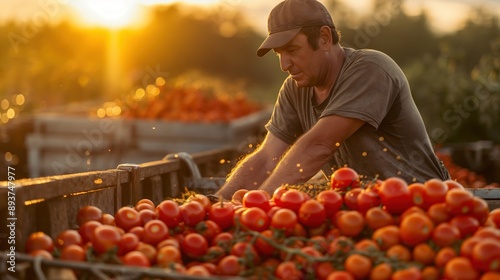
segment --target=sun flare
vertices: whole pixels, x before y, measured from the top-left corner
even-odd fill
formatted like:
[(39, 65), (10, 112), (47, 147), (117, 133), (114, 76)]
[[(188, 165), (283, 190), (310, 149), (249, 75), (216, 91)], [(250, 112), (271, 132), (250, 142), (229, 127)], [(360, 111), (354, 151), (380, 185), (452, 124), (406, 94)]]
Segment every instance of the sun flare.
[(132, 0), (76, 0), (71, 2), (80, 21), (85, 24), (102, 26), (113, 29), (120, 28), (134, 24), (141, 19), (141, 7), (138, 3), (138, 1)]

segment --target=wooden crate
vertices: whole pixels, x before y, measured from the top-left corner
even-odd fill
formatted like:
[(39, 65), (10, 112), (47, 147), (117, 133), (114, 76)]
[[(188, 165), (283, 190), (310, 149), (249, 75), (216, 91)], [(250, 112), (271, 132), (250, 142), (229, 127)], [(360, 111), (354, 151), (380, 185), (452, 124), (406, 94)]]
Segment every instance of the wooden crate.
[[(42, 231), (54, 238), (64, 229), (77, 227), (76, 215), (79, 208), (85, 205), (94, 205), (102, 209), (106, 213), (114, 214), (118, 208), (128, 205), (134, 205), (140, 198), (148, 198), (157, 204), (164, 199), (178, 197), (185, 188), (192, 185), (193, 177), (192, 171), (183, 161), (175, 157), (170, 157), (163, 160), (138, 164), (123, 164), (114, 169), (21, 180), (15, 181), (15, 215), (11, 217), (7, 210), (7, 204), (9, 193), (8, 182), (4, 181), (0, 183), (0, 220), (7, 221), (15, 216), (15, 240), (16, 250), (24, 251), (24, 244), (30, 234), (37, 231)], [(205, 179), (215, 176), (220, 178), (222, 174), (226, 174), (230, 171), (238, 156), (234, 149), (223, 149), (194, 154), (193, 159), (199, 169), (199, 173)], [(8, 239), (10, 233), (2, 231), (0, 238), (0, 251), (9, 248)]]
[(497, 208), (500, 208), (500, 189), (485, 189), (487, 188), (481, 189), (473, 189), (469, 188), (468, 190), (472, 192), (475, 196), (479, 197), (485, 200), (488, 204), (490, 211)]

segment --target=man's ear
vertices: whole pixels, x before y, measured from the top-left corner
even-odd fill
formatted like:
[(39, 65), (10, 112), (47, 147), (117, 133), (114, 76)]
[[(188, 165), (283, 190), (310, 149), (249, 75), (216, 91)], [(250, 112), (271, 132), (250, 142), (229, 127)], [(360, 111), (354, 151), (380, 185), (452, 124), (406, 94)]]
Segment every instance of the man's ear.
[(332, 43), (332, 38), (331, 31), (330, 27), (326, 26), (322, 26), (320, 29), (319, 43), (321, 48), (326, 51), (331, 47)]

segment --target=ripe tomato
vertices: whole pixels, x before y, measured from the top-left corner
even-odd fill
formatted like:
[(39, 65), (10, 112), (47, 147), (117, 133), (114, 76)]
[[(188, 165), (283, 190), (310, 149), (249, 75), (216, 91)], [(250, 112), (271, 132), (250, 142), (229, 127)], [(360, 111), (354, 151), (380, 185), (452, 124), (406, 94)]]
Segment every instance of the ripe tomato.
[(244, 194), (242, 201), (243, 206), (247, 208), (256, 207), (257, 207), (267, 212), (269, 210), (270, 206), (269, 202), (270, 198), (268, 193), (262, 190), (250, 190)]
[(349, 210), (338, 214), (336, 218), (336, 224), (342, 235), (352, 237), (359, 235), (363, 229), (365, 225), (364, 218), (360, 212), (353, 210)]
[(276, 248), (269, 243), (269, 242), (263, 239), (266, 238), (270, 240), (273, 240), (274, 236), (274, 232), (272, 230), (268, 229), (261, 232), (261, 236), (259, 236), (256, 240), (254, 245), (258, 253), (261, 254), (265, 256), (270, 256), (276, 254), (277, 252)]
[(454, 257), (447, 262), (444, 268), (444, 272), (443, 276), (447, 279), (454, 279), (473, 280), (478, 279), (479, 275), (472, 265), (469, 259), (464, 257)]
[(26, 243), (25, 248), (26, 252), (29, 253), (36, 250), (44, 250), (50, 253), (52, 253), (54, 249), (54, 243), (52, 238), (48, 235), (43, 232), (42, 233), (41, 231), (30, 234)]
[(187, 256), (191, 258), (197, 259), (206, 254), (208, 248), (208, 244), (206, 239), (200, 234), (196, 233), (188, 233), (181, 242), (181, 249), (183, 253)]
[(487, 219), (488, 220), (492, 223), (491, 224), (495, 225), (496, 228), (500, 228), (500, 208), (496, 208), (491, 211)]
[(72, 261), (84, 262), (86, 259), (86, 253), (84, 249), (79, 245), (74, 244), (70, 244), (70, 245), (63, 247), (60, 253), (59, 257), (61, 260)]
[(211, 220), (206, 220), (197, 224), (195, 230), (206, 238), (209, 243), (211, 243), (211, 242), (215, 236), (222, 232), (221, 228), (218, 224)]
[[(135, 207), (136, 207), (142, 204), (146, 204), (152, 206), (154, 210), (155, 206), (155, 205), (153, 201), (149, 199), (145, 198), (142, 198), (144, 199), (141, 199), (136, 203)], [(140, 210), (138, 209), (137, 209), (138, 211)]]
[(151, 266), (149, 259), (141, 252), (137, 251), (131, 251), (124, 255), (121, 260), (124, 265), (128, 266), (149, 267)]
[(236, 242), (231, 248), (229, 253), (232, 255), (242, 258), (244, 258), (247, 262), (252, 263), (255, 265), (259, 263), (260, 259), (258, 254), (254, 246), (248, 242), (240, 241), (241, 242)]
[(138, 212), (133, 208), (125, 206), (118, 209), (116, 213), (115, 214), (115, 220), (116, 226), (121, 228), (126, 231), (127, 231), (133, 227), (142, 225), (142, 221), (140, 216)]
[(500, 271), (500, 243), (498, 239), (492, 238), (486, 238), (481, 240), (473, 247), (472, 254), (472, 263), (476, 269), (482, 272), (493, 271)]
[(471, 214), (479, 221), (482, 226), (486, 221), (490, 212), (489, 207), (486, 201), (480, 197), (474, 196), (473, 199), (473, 208)]
[(94, 230), (99, 226), (103, 224), (97, 221), (92, 220), (86, 222), (79, 227), (78, 230), (79, 233), (82, 238), (82, 243), (84, 244), (90, 241), (91, 241)]
[(203, 207), (204, 208), (206, 213), (208, 213), (212, 204), (211, 203), (208, 197), (202, 194), (195, 194), (188, 197), (187, 201), (196, 201), (200, 203)]
[(340, 191), (347, 191), (349, 187), (350, 188), (355, 188), (359, 186), (359, 176), (357, 172), (353, 169), (348, 167), (342, 167), (336, 170), (335, 170), (330, 179), (331, 188), (333, 189), (337, 189)]
[(209, 214), (209, 219), (213, 221), (219, 225), (223, 230), (230, 228), (234, 223), (233, 214), (234, 216), (235, 211), (232, 203), (228, 202), (224, 202), (220, 201), (222, 202), (215, 203), (211, 206)]
[(176, 263), (182, 264), (182, 254), (179, 248), (178, 248), (174, 246), (166, 246), (159, 248), (156, 255), (156, 264), (159, 266), (164, 268), (169, 267), (173, 264)]
[(326, 218), (326, 213), (323, 204), (316, 200), (308, 200), (301, 204), (298, 212), (298, 216), (299, 222), (303, 225), (307, 227), (317, 227), (321, 225), (325, 222)]
[(410, 249), (406, 246), (401, 244), (395, 244), (387, 249), (385, 252), (386, 257), (402, 262), (409, 262), (411, 259), (411, 253)]
[(292, 261), (284, 261), (279, 264), (276, 268), (275, 272), (275, 276), (279, 279), (303, 279), (303, 275), (304, 276), (302, 271), (298, 269), (296, 263)]
[(242, 264), (237, 256), (232, 255), (228, 255), (223, 258), (217, 265), (217, 271), (219, 275), (226, 276), (236, 276), (240, 275), (241, 272), (243, 272), (244, 268), (243, 264)]
[(275, 189), (271, 198), (271, 200), (277, 205), (278, 202), (279, 204), (282, 195), (287, 191), (288, 191), (288, 188), (284, 185), (281, 186)]
[(135, 210), (139, 212), (143, 210), (149, 210), (154, 211), (155, 209), (155, 208), (152, 204), (146, 203), (142, 202), (144, 203), (138, 203), (134, 208)]
[(412, 201), (414, 206), (417, 206), (423, 209), (427, 209), (429, 205), (428, 206), (425, 202), (425, 188), (424, 184), (420, 183), (413, 183), (408, 186), (408, 189), (410, 193)]
[(373, 232), (372, 236), (372, 240), (376, 242), (380, 247), (382, 250), (386, 250), (390, 247), (396, 244), (400, 243), (400, 228), (394, 225), (388, 225), (390, 226), (385, 226), (378, 229)]
[(330, 254), (334, 254), (338, 252), (340, 252), (346, 254), (353, 250), (355, 245), (353, 241), (353, 240), (348, 237), (344, 236), (340, 236), (332, 240), (328, 246), (327, 252)]
[(434, 261), (435, 266), (439, 268), (443, 268), (450, 260), (456, 257), (457, 257), (457, 253), (454, 248), (447, 246), (449, 247), (443, 247), (438, 250)]
[(342, 206), (343, 202), (343, 199), (341, 195), (337, 192), (333, 190), (323, 190), (325, 191), (321, 191), (316, 197), (317, 202), (318, 201), (324, 206), (326, 214), (327, 217), (331, 217), (338, 211), (339, 211)]
[(268, 228), (270, 223), (270, 220), (267, 214), (263, 209), (255, 207), (251, 208), (249, 208), (245, 209), (241, 215), (240, 220), (241, 224), (245, 227), (251, 230), (260, 232)]
[(229, 232), (222, 232), (217, 235), (216, 235), (212, 241), (211, 245), (214, 246), (218, 246), (222, 247), (225, 251), (229, 252), (230, 248), (233, 244), (234, 238), (233, 234)]
[(135, 250), (138, 251), (142, 252), (145, 255), (152, 265), (155, 264), (156, 261), (157, 251), (155, 247), (149, 244), (143, 242), (139, 242), (139, 243)]
[(112, 226), (106, 225), (101, 225), (96, 227), (93, 233), (92, 238), (92, 242), (94, 250), (99, 254), (102, 254), (111, 249), (117, 247), (120, 241), (121, 237), (120, 233), (117, 228)]
[(346, 271), (334, 271), (330, 274), (329, 274), (326, 280), (355, 280), (355, 277), (350, 273)]
[(425, 242), (431, 237), (434, 228), (434, 224), (430, 218), (428, 218), (426, 214), (422, 213), (414, 212), (404, 217), (400, 225), (400, 236), (403, 242), (407, 245), (412, 247), (420, 243)]
[(109, 225), (116, 226), (115, 220), (114, 216), (108, 213), (103, 213), (102, 216), (101, 223), (104, 224)]
[[(154, 220), (158, 218), (158, 214), (153, 210), (149, 209), (143, 209), (139, 211), (138, 212), (141, 220), (141, 224), (144, 225), (148, 222), (152, 220)], [(149, 205), (147, 204), (142, 204), (145, 205)]]
[(391, 279), (391, 275), (393, 274), (393, 269), (391, 265), (387, 263), (381, 263), (379, 264), (374, 266), (371, 272), (370, 273), (369, 279), (374, 280), (384, 280)]
[(447, 222), (444, 222), (437, 225), (434, 230), (431, 237), (432, 240), (437, 246), (442, 247), (450, 246), (461, 239), (461, 235), (459, 229), (455, 226)]
[(399, 214), (403, 212), (412, 205), (412, 199), (406, 183), (406, 182), (401, 179), (396, 177), (394, 177), (384, 180), (379, 190), (379, 194), (382, 204), (386, 207), (387, 211), (393, 214)]
[(363, 255), (354, 253), (350, 255), (345, 259), (344, 264), (345, 270), (351, 274), (357, 279), (365, 279), (369, 276), (372, 269), (372, 261), (367, 257)]
[(185, 225), (190, 226), (194, 226), (205, 219), (206, 213), (204, 208), (202, 204), (196, 201), (190, 201), (185, 203), (180, 206), (180, 212)]
[(359, 194), (364, 190), (360, 188), (355, 188), (347, 191), (344, 196), (344, 203), (346, 207), (350, 210), (358, 210), (359, 206), (358, 205), (358, 198)]
[(458, 228), (460, 232), (461, 236), (461, 238), (465, 238), (474, 234), (480, 227), (479, 221), (477, 219), (470, 215), (460, 215), (453, 217), (450, 221), (450, 223)]
[(135, 234), (129, 232), (122, 235), (121, 236), (120, 240), (118, 243), (118, 255), (122, 256), (129, 252), (130, 252), (136, 249), (140, 241), (139, 237)]
[(433, 248), (427, 243), (420, 243), (413, 248), (412, 253), (412, 257), (413, 261), (415, 261), (425, 265), (432, 265), (434, 261), (436, 253), (435, 252)]
[(448, 186), (448, 190), (454, 189), (455, 188), (464, 189), (463, 185), (462, 185), (456, 181), (454, 180), (446, 180), (442, 182), (444, 183)]
[(276, 205), (282, 208), (290, 209), (296, 213), (297, 213), (300, 207), (305, 200), (305, 199), (304, 195), (300, 191), (293, 189), (289, 189), (281, 195), (280, 201), (276, 201)]
[(78, 232), (77, 230), (67, 229), (59, 233), (55, 240), (55, 246), (60, 250), (65, 247), (74, 244), (81, 246), (83, 245), (82, 237), (81, 236)]
[(375, 230), (384, 226), (390, 225), (394, 224), (394, 219), (390, 213), (379, 207), (373, 207), (367, 210), (365, 214), (365, 221), (369, 228), (373, 230)]
[(182, 220), (183, 219), (181, 214), (179, 205), (177, 202), (170, 200), (164, 200), (156, 207), (156, 211), (159, 219), (164, 222), (167, 226), (168, 227), (173, 229), (173, 228), (177, 227)]
[(246, 189), (238, 189), (237, 191), (233, 193), (231, 201), (234, 204), (242, 204), (243, 198), (243, 196), (249, 191)]
[(102, 210), (95, 206), (89, 205), (80, 208), (77, 215), (77, 221), (78, 225), (81, 225), (86, 222), (92, 220), (101, 222), (102, 216)]
[(380, 198), (378, 194), (374, 191), (370, 189), (366, 189), (362, 191), (361, 191), (357, 197), (357, 208), (362, 214), (366, 213), (369, 209), (373, 207), (380, 206)]
[(470, 214), (473, 210), (473, 195), (471, 192), (464, 189), (460, 189), (456, 188), (458, 189), (453, 189), (449, 191), (446, 195), (445, 202), (446, 208), (448, 212), (454, 215), (459, 215)]
[[(209, 248), (208, 246), (207, 253), (201, 258), (202, 262), (206, 263), (217, 264), (225, 255), (226, 257), (226, 252), (222, 247), (218, 246), (210, 246)], [(215, 271), (215, 266), (214, 269)]]
[(293, 210), (285, 208), (281, 209), (278, 209), (271, 219), (270, 227), (277, 229), (282, 230), (287, 234), (291, 234), (294, 230), (298, 220), (297, 216)]
[(445, 203), (439, 203), (432, 205), (427, 209), (427, 213), (429, 217), (433, 220), (435, 224), (437, 224), (449, 221), (452, 217), (452, 215), (446, 210), (446, 206)]
[(445, 202), (446, 192), (447, 194), (448, 189), (448, 185), (447, 185), (440, 180), (436, 178), (428, 180), (424, 183), (425, 190), (424, 195), (425, 206), (424, 204), (424, 209), (426, 209), (432, 204)]
[(188, 268), (185, 274), (190, 276), (207, 277), (211, 276), (211, 275), (207, 268), (200, 264), (201, 265), (194, 265)]
[(151, 220), (144, 225), (144, 231), (142, 241), (146, 243), (148, 243), (154, 246), (155, 246), (161, 241), (169, 237), (169, 230), (168, 228), (163, 221), (159, 220)]
[(392, 274), (391, 280), (418, 280), (422, 279), (421, 273), (419, 269), (415, 266), (411, 266), (409, 267), (394, 271), (393, 276)]

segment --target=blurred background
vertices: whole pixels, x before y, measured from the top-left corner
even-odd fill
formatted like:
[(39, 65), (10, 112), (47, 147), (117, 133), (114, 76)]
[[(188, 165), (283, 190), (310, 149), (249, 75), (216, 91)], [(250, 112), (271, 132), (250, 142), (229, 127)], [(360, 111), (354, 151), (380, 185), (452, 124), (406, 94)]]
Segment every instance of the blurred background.
[[(211, 94), (223, 92), (224, 98), (242, 97), (247, 104), (260, 104), (255, 108), (273, 104), (285, 75), (280, 70), (277, 58), (271, 54), (261, 58), (256, 57), (256, 50), (266, 35), (267, 14), (280, 1), (258, 0), (202, 0), (194, 1), (138, 0), (0, 0), (0, 139), (0, 162), (5, 166), (15, 166), (20, 178), (29, 177), (30, 145), (36, 145), (25, 138), (36, 129), (36, 115), (46, 112), (58, 112), (60, 118), (74, 114), (88, 113), (96, 118), (155, 118), (141, 113), (141, 103), (171, 91), (179, 85), (200, 89), (209, 87)], [(415, 101), (422, 114), (432, 141), (443, 157), (453, 155), (454, 161), (479, 173), (494, 174), (499, 166), (500, 122), (500, 2), (495, 0), (358, 0), (323, 0), (342, 35), (342, 43), (345, 47), (377, 49), (390, 55), (402, 68), (408, 77)], [(191, 107), (182, 107), (185, 112), (195, 110)], [(150, 102), (142, 110), (151, 111)]]

